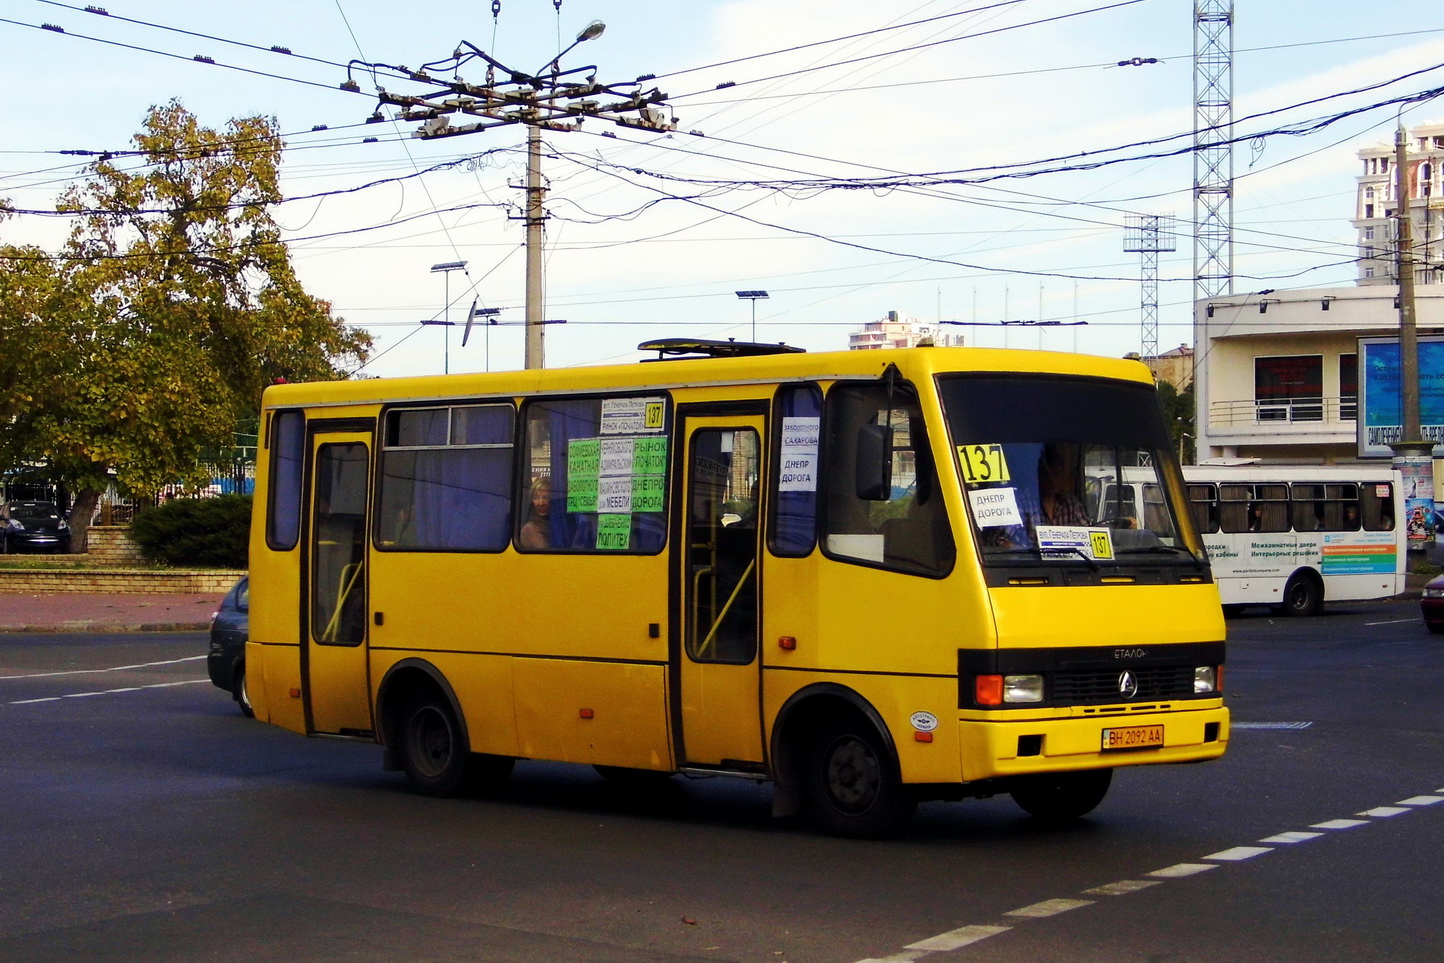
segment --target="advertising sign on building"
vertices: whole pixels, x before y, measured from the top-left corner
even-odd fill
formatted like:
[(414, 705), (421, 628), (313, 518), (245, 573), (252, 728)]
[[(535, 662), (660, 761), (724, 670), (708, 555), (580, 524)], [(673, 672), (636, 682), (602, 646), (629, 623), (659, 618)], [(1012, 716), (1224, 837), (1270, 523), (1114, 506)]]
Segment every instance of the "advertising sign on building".
[[(1391, 445), (1402, 440), (1398, 338), (1359, 338), (1358, 367), (1358, 402), (1357, 432), (1359, 457), (1392, 457)], [(1420, 413), (1421, 433), (1424, 439), (1435, 441), (1434, 457), (1444, 457), (1444, 336), (1419, 336), (1418, 341)]]

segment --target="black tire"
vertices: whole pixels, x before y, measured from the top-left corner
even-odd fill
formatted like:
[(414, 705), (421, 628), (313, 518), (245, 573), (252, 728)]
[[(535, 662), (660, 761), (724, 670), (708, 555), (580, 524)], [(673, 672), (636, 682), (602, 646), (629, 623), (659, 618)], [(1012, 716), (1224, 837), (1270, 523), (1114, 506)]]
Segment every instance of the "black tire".
[(244, 663), (236, 667), (233, 680), (233, 695), (242, 714), (249, 718), (254, 718), (254, 710), (248, 693)]
[(1286, 584), (1283, 602), (1279, 608), (1281, 614), (1291, 617), (1318, 615), (1322, 608), (1323, 600), (1322, 587), (1316, 578), (1306, 573), (1301, 572), (1293, 575)]
[(423, 795), (442, 797), (456, 795), (466, 787), (470, 773), (470, 755), (463, 730), (449, 703), (438, 694), (426, 694), (413, 699), (404, 709), (399, 729), (397, 750), (404, 770), (413, 789)]
[(1055, 824), (1071, 822), (1091, 812), (1101, 803), (1110, 787), (1113, 769), (1099, 769), (1021, 777), (1010, 790), (1013, 799), (1022, 809), (1039, 820)]
[(413, 789), (420, 794), (435, 797), (447, 797), (494, 789), (506, 781), (515, 763), (511, 757), (473, 754), (469, 752), (464, 731), (449, 702), (439, 693), (425, 693), (414, 698), (405, 708), (398, 731), (397, 751), (403, 768)]
[(1224, 604), (1222, 607), (1222, 612), (1225, 618), (1235, 618), (1242, 614), (1247, 606), (1243, 604), (1235, 603), (1233, 604)]
[(1444, 634), (1444, 623), (1425, 623), (1428, 630), (1431, 634)]
[(917, 801), (902, 785), (896, 758), (872, 725), (859, 719), (854, 721), (842, 720), (820, 727), (806, 753), (803, 787), (809, 813), (819, 828), (832, 835), (855, 838), (878, 838), (890, 835), (902, 828), (911, 817)]

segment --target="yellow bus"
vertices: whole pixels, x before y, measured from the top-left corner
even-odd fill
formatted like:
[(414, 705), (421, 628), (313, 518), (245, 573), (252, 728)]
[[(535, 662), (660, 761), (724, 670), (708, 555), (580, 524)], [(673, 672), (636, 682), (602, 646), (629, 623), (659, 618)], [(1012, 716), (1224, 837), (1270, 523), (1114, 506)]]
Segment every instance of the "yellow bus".
[[(1139, 362), (1030, 351), (954, 348), (808, 354), (777, 345), (669, 339), (642, 345), (658, 357), (635, 365), (274, 386), (265, 392), (250, 559), (251, 603), (246, 679), (256, 718), (302, 733), (380, 743), (385, 768), (404, 771), (417, 792), (442, 796), (499, 784), (517, 759), (587, 763), (612, 780), (725, 774), (773, 782), (776, 815), (806, 814), (828, 833), (875, 837), (899, 828), (919, 801), (1010, 794), (1027, 811), (1048, 821), (1080, 817), (1103, 800), (1115, 767), (1205, 760), (1223, 755), (1229, 732), (1222, 692), (1225, 630), (1218, 597), (1148, 370)], [(1145, 520), (1111, 514), (1089, 486), (1144, 469), (1165, 502)]]

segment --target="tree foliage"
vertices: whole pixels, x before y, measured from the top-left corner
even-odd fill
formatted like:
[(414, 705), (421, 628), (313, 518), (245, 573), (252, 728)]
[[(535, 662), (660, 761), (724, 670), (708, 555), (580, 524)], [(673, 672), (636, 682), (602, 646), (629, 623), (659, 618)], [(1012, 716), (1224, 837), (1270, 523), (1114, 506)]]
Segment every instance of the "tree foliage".
[(148, 560), (162, 564), (185, 567), (247, 568), (252, 497), (241, 495), (223, 495), (211, 498), (179, 498), (169, 500), (139, 513), (130, 526), (129, 534)]
[(85, 182), (64, 194), (57, 207), (76, 216), (69, 239), (57, 257), (29, 248), (0, 248), (0, 287), (17, 295), (0, 301), (0, 333), (8, 349), (0, 360), (0, 458), (49, 461), (60, 478), (82, 493), (97, 493), (111, 477), (125, 490), (150, 495), (167, 484), (203, 484), (206, 454), (229, 448), (237, 424), (255, 416), (263, 387), (277, 380), (327, 380), (344, 377), (344, 367), (366, 356), (371, 339), (332, 316), (329, 304), (305, 293), (268, 208), (281, 200), (278, 182), (282, 144), (274, 118), (234, 119), (220, 132), (203, 126), (176, 101), (151, 109), (135, 142), (144, 163), (98, 160)]

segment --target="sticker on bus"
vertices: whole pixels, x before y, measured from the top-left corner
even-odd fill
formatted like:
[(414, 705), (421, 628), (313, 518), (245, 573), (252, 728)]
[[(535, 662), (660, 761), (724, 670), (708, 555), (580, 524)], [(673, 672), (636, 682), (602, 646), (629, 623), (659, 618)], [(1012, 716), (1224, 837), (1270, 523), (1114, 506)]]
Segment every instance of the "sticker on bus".
[(1002, 445), (998, 444), (957, 445), (957, 451), (964, 480), (970, 485), (1001, 482), (1006, 482), (1011, 480)]
[(1077, 555), (1096, 560), (1110, 560), (1115, 558), (1110, 529), (1066, 526), (1039, 526), (1036, 531), (1039, 550), (1044, 555)]
[(979, 527), (1020, 526), (1024, 524), (1018, 505), (1015, 488), (971, 489), (967, 492), (970, 506), (975, 522)]

